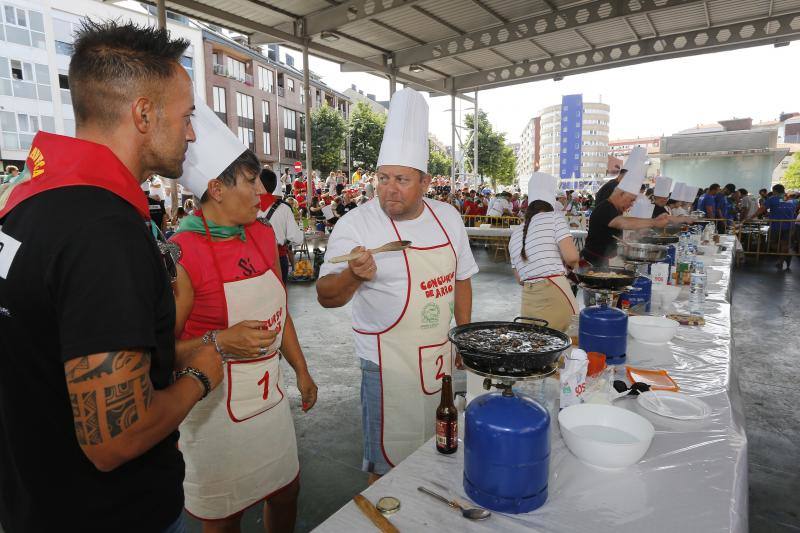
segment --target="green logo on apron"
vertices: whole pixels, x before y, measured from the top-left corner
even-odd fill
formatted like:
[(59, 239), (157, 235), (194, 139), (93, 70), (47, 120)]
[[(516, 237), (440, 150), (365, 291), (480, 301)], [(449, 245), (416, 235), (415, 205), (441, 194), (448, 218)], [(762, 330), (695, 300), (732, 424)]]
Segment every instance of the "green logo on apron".
[(437, 327), (439, 325), (440, 313), (440, 309), (438, 304), (431, 302), (424, 306), (421, 314), (422, 320), (421, 329), (429, 329)]

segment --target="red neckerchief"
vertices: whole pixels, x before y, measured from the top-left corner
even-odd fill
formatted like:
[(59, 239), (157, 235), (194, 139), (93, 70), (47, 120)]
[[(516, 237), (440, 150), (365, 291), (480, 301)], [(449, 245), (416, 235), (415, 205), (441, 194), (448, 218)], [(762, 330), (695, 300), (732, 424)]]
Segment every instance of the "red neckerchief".
[(275, 202), (277, 197), (270, 193), (267, 193), (259, 195), (260, 201), (260, 211), (264, 212), (268, 210)]
[(0, 187), (0, 220), (22, 202), (42, 192), (70, 186), (90, 186), (105, 189), (115, 194), (133, 206), (145, 220), (150, 220), (148, 201), (137, 180), (125, 166), (107, 146), (79, 139), (39, 131), (35, 137), (26, 161), (24, 178), (15, 184), (9, 184)]

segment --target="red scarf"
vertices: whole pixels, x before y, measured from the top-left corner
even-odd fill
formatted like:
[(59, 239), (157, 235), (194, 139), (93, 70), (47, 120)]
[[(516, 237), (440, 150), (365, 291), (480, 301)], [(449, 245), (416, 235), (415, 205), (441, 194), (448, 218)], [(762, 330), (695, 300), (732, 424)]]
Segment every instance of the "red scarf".
[(276, 198), (272, 193), (266, 193), (259, 195), (260, 201), (260, 211), (265, 212), (276, 202)]
[(105, 189), (115, 194), (133, 206), (146, 221), (150, 219), (148, 201), (137, 180), (125, 166), (107, 146), (79, 139), (43, 132), (39, 132), (35, 137), (26, 161), (24, 177), (16, 183), (0, 186), (0, 220), (22, 202), (42, 192), (70, 186), (90, 186)]

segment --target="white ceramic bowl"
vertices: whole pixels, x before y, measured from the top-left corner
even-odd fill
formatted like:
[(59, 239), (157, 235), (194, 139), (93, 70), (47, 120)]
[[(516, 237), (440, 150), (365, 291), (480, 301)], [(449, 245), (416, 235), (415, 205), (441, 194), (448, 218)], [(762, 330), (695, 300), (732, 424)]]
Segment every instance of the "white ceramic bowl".
[(717, 254), (718, 250), (718, 248), (716, 244), (712, 245), (702, 245), (698, 248), (705, 256), (710, 258)]
[(628, 320), (628, 331), (632, 337), (641, 342), (652, 344), (663, 344), (669, 342), (676, 333), (679, 325), (677, 321), (659, 316), (631, 316)]
[(583, 462), (596, 467), (607, 469), (625, 468), (638, 462), (648, 450), (655, 433), (653, 425), (645, 418), (627, 410), (609, 405), (589, 404), (580, 404), (565, 408), (559, 413), (558, 418), (561, 434), (569, 450)]
[(711, 268), (707, 268), (706, 271), (707, 276), (707, 280), (709, 284), (714, 284), (720, 282), (723, 276), (723, 271)]

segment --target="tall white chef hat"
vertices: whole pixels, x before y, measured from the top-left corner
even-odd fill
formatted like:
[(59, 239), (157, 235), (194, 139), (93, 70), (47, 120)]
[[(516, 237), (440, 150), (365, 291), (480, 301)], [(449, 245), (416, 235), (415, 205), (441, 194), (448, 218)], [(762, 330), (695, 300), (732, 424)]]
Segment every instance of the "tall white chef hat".
[(180, 183), (197, 197), (201, 197), (203, 193), (207, 190), (209, 181), (216, 178), (240, 155), (247, 149), (232, 132), (206, 104), (202, 101), (200, 97), (196, 97), (194, 114), (191, 120), (196, 137), (196, 141), (189, 144), (183, 166), (183, 174), (180, 179)]
[(410, 88), (406, 88), (394, 93), (391, 99), (387, 121), (377, 163), (379, 167), (383, 165), (399, 165), (413, 168), (427, 173), (429, 152), (428, 141), (428, 104), (420, 93)]
[(529, 205), (538, 199), (546, 202), (553, 206), (557, 203), (556, 198), (557, 178), (549, 174), (541, 172), (534, 172), (531, 176), (528, 183), (528, 199)]
[(622, 168), (628, 170), (619, 184), (618, 188), (626, 192), (639, 195), (641, 186), (645, 178), (645, 165), (647, 158), (647, 153), (644, 147), (637, 146), (632, 149)]
[(653, 196), (664, 198), (669, 197), (673, 181), (671, 178), (663, 176), (659, 176), (655, 178), (654, 194), (653, 192)]
[(651, 218), (655, 205), (644, 195), (640, 194), (635, 201), (630, 210), (630, 216), (638, 218)]
[(685, 185), (681, 182), (675, 182), (671, 195), (671, 199), (679, 202), (683, 202), (682, 197)]

